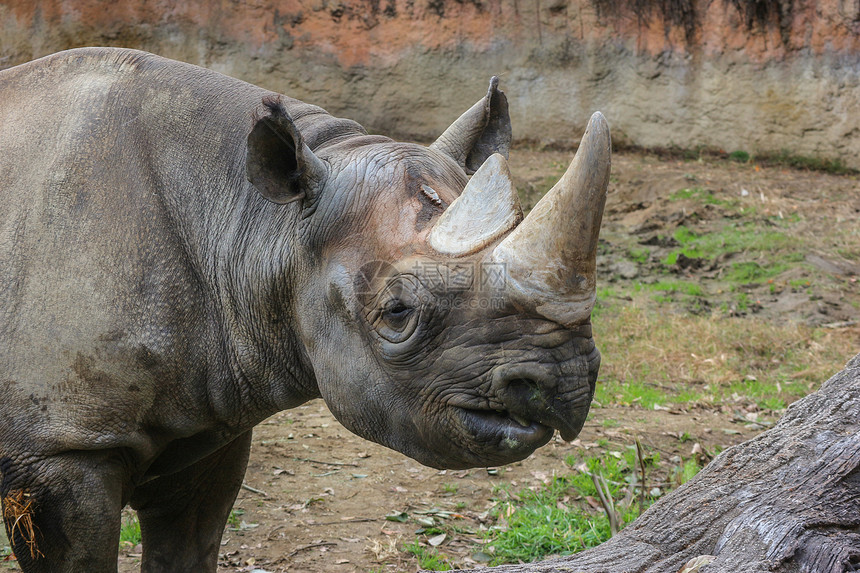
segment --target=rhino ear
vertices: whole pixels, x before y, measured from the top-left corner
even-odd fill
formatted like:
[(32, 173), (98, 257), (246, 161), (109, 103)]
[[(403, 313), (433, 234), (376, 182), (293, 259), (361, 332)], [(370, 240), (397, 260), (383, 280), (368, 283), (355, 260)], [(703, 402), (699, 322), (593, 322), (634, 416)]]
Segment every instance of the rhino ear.
[(464, 170), (469, 175), (474, 174), (487, 158), (497, 152), (508, 159), (512, 135), (507, 100), (503, 92), (498, 89), (499, 78), (495, 76), (491, 78), (487, 95), (456, 120), (430, 147), (452, 157)]
[(322, 185), (327, 172), (326, 166), (305, 144), (299, 131), (278, 97), (270, 96), (263, 99), (266, 114), (261, 116), (256, 121), (247, 139), (246, 172), (247, 178), (266, 199), (275, 203), (284, 204), (312, 196)]

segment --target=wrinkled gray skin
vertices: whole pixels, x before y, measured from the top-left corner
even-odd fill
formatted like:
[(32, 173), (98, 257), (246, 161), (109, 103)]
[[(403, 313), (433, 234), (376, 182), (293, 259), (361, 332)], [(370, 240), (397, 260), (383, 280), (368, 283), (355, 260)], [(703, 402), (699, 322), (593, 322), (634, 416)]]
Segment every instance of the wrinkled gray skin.
[[(450, 292), (419, 269), (445, 261), (424, 243), (433, 222), (463, 188), (470, 173), (492, 152), (507, 153), (510, 132), (504, 95), (492, 88), (483, 105), (476, 105), (467, 149), (426, 148), (369, 135), (356, 123), (331, 117), (322, 110), (207, 70), (134, 51), (97, 48), (65, 52), (0, 72), (0, 467), (3, 499), (22, 491), (29, 496), (36, 533), (34, 558), (22, 532), (5, 523), (21, 566), (27, 572), (115, 571), (121, 510), (127, 503), (138, 510), (144, 542), (142, 571), (215, 571), (220, 536), (246, 467), (252, 427), (271, 414), (321, 396), (348, 429), (435, 467), (459, 468), (502, 464), (523, 458), (550, 439), (554, 427), (573, 437), (584, 421), (600, 361), (587, 323), (571, 329), (523, 312), (496, 296), (492, 309), (481, 308), (479, 291)], [(370, 279), (371, 292), (360, 286), (370, 261), (391, 262)], [(438, 191), (441, 207), (420, 191), (422, 183)], [(484, 250), (465, 261), (482, 261)]]

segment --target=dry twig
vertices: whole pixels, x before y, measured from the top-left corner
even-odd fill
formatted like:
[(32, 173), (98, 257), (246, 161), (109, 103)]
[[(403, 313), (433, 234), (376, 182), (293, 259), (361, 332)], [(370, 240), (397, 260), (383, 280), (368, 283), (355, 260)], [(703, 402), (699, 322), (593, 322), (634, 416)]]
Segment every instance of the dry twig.
[(304, 462), (334, 466), (343, 466), (358, 467), (358, 464), (349, 462), (333, 462), (321, 461), (308, 458), (292, 458), (297, 461)]
[(609, 520), (612, 537), (617, 534), (619, 530), (617, 515), (614, 507), (614, 503), (607, 484), (603, 477), (596, 474), (592, 474), (592, 480), (594, 484), (605, 512)]
[(641, 472), (641, 482), (639, 498), (639, 510), (641, 514), (645, 509), (645, 492), (647, 487), (645, 462), (643, 449), (638, 435), (635, 439), (635, 448), (636, 458), (638, 461), (639, 469)]
[(267, 493), (261, 490), (255, 488), (243, 482), (241, 487), (249, 491), (263, 496), (264, 497), (268, 497)]
[(297, 548), (287, 556), (292, 557), (296, 555), (301, 551), (317, 547), (328, 546), (334, 546), (338, 544), (335, 542), (321, 542), (317, 543), (314, 543), (302, 546)]
[(14, 546), (14, 540), (17, 533), (29, 550), (31, 558), (34, 559), (45, 556), (37, 547), (36, 540), (36, 533), (38, 529), (33, 522), (32, 515), (34, 502), (29, 493), (23, 490), (17, 490), (9, 493), (3, 501), (4, 508), (3, 517), (7, 524), (12, 524), (9, 528), (10, 543)]

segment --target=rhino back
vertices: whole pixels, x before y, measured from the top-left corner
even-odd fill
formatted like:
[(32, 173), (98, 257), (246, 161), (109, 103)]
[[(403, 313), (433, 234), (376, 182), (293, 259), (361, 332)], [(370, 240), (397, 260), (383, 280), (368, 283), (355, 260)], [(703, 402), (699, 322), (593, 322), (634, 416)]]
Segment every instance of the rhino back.
[[(152, 455), (163, 445), (156, 442), (195, 434), (223, 421), (223, 412), (236, 410), (228, 344), (216, 287), (217, 260), (228, 255), (242, 216), (260, 209), (260, 198), (249, 191), (243, 172), (244, 141), (253, 113), (266, 91), (207, 70), (134, 51), (99, 48), (68, 51), (3, 72), (0, 77), (0, 278), (0, 405), (7, 423), (0, 428), (0, 441), (50, 452), (70, 448), (130, 446), (142, 456)], [(290, 99), (290, 103), (313, 117), (318, 109)]]

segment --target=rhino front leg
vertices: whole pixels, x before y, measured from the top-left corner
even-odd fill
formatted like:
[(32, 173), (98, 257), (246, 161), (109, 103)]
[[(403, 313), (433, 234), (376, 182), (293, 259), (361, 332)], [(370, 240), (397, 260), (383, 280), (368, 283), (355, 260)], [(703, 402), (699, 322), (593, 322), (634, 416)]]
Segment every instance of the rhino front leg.
[(70, 573), (84, 571), (96, 573), (116, 573), (123, 489), (128, 471), (121, 454), (114, 452), (86, 452), (82, 451), (53, 456), (34, 461), (9, 457), (0, 460), (3, 479), (0, 489), (6, 532), (21, 568), (26, 573)]
[(250, 451), (251, 435), (250, 430), (207, 457), (180, 472), (159, 478), (137, 488), (132, 497), (131, 506), (137, 510), (141, 527), (143, 550), (141, 573), (215, 572), (217, 566), (218, 552), (225, 525), (243, 479)]

